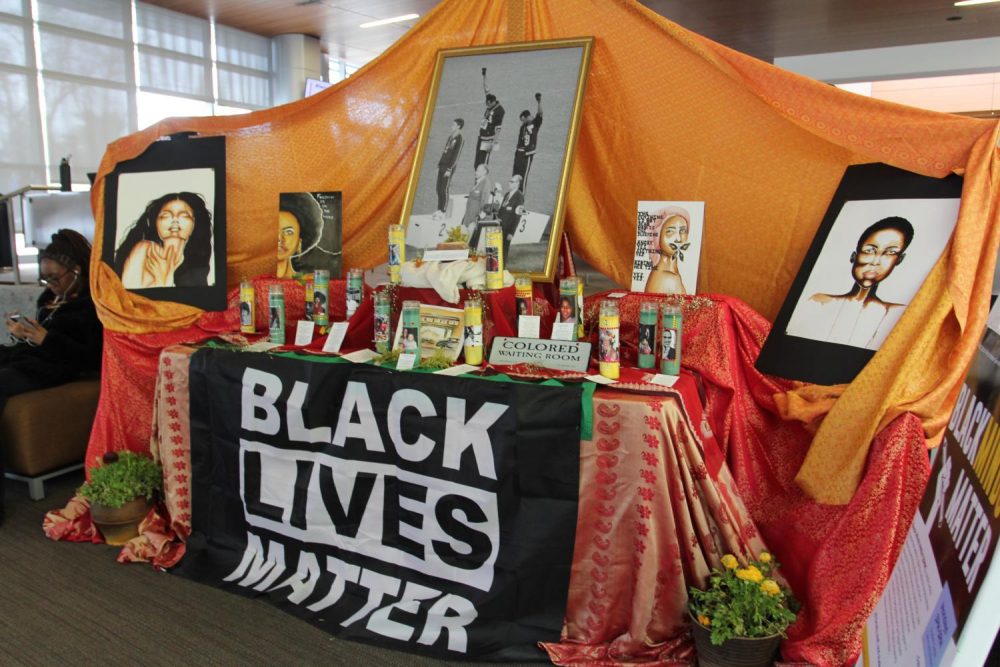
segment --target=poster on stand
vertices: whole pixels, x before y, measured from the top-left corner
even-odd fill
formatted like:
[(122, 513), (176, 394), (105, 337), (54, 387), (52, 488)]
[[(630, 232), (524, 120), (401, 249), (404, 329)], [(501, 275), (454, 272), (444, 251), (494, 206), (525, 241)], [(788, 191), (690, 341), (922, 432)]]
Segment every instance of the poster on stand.
[(444, 242), (455, 232), (462, 232), (472, 250), (482, 250), (484, 224), (499, 223), (504, 230), (504, 267), (514, 273), (529, 273), (537, 281), (551, 282), (555, 273), (571, 165), (594, 38), (582, 38), (439, 50), (400, 223), (406, 227), (406, 257), (414, 258)]
[(342, 267), (342, 192), (296, 192), (280, 194), (278, 212), (278, 245), (276, 278), (292, 278), (297, 275), (311, 273), (318, 269), (328, 270), (331, 278), (340, 278)]
[(696, 294), (698, 271), (704, 227), (705, 202), (638, 201), (636, 236), (631, 291), (664, 294)]
[(828, 385), (851, 382), (885, 340), (947, 246), (957, 220), (963, 180), (955, 174), (942, 179), (924, 176), (882, 164), (867, 164), (848, 167), (821, 223), (763, 347), (756, 365), (758, 370), (781, 377)]
[(194, 354), (190, 364), (192, 530), (183, 559), (172, 573), (265, 601), (338, 637), (451, 660), (537, 661), (544, 657), (537, 642), (558, 641), (565, 616), (577, 521), (581, 388), (543, 386), (391, 371), (367, 364), (328, 363), (205, 348)]
[(991, 321), (965, 380), (941, 445), (932, 451), (931, 474), (926, 491), (883, 596), (867, 624), (862, 657), (858, 664), (864, 667), (948, 667), (952, 665), (983, 665), (1000, 626), (996, 603), (1000, 593), (1000, 561), (995, 559), (1000, 528), (1000, 334), (997, 329), (998, 309), (993, 309)]
[(208, 310), (224, 310), (226, 306), (226, 231), (225, 136), (197, 138), (180, 135), (154, 142), (138, 157), (117, 164), (105, 181), (104, 227), (102, 260), (114, 269), (125, 289), (150, 299), (177, 302)]

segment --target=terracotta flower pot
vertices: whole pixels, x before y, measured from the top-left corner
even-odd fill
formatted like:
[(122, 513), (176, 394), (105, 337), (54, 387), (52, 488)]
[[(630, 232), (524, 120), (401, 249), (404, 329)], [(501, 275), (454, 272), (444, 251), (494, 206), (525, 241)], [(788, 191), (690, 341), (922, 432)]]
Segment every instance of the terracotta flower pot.
[(138, 536), (138, 526), (147, 514), (151, 504), (146, 498), (140, 496), (128, 502), (120, 508), (114, 508), (96, 504), (91, 505), (91, 517), (103, 536), (107, 544), (115, 546), (122, 546), (133, 538)]
[(782, 639), (781, 635), (775, 635), (759, 638), (735, 638), (727, 640), (720, 645), (712, 644), (709, 629), (701, 624), (689, 613), (691, 626), (697, 654), (699, 667), (770, 667), (778, 650)]

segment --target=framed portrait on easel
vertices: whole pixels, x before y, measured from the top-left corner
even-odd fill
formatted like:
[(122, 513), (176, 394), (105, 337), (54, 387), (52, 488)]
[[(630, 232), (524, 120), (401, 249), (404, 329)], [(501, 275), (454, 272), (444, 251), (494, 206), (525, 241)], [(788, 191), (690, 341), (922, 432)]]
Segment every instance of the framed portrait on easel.
[(757, 370), (786, 378), (824, 384), (838, 384), (852, 381), (889, 335), (948, 244), (958, 216), (963, 180), (955, 174), (939, 180), (878, 163), (848, 167), (763, 347), (756, 365)]
[(484, 223), (499, 223), (504, 231), (504, 262), (509, 272), (530, 273), (534, 280), (551, 282), (555, 273), (567, 187), (594, 38), (582, 38), (443, 50), (439, 51), (400, 222), (406, 227), (407, 257), (415, 257), (460, 233), (473, 251), (482, 251)]
[(119, 163), (105, 181), (105, 207), (102, 260), (113, 268), (124, 288), (150, 299), (182, 303), (207, 310), (224, 310), (226, 306), (226, 250), (225, 137), (190, 138), (179, 135), (155, 142), (137, 158)]

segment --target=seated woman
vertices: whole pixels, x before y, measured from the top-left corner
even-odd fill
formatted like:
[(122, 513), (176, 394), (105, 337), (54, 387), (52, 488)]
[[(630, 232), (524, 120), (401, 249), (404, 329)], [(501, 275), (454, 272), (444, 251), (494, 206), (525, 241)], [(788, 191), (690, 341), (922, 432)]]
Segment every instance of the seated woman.
[[(72, 230), (64, 229), (52, 235), (52, 241), (39, 255), (40, 281), (46, 288), (38, 298), (38, 309), (34, 318), (14, 313), (6, 314), (5, 325), (13, 344), (0, 347), (0, 415), (4, 409), (7, 399), (15, 395), (68, 383), (87, 373), (100, 371), (103, 333), (89, 291), (89, 269), (91, 245), (83, 236)], [(0, 498), (2, 494), (3, 473), (0, 468)], [(59, 406), (53, 406), (54, 416)]]
[(128, 231), (115, 253), (114, 268), (126, 289), (166, 287), (208, 286), (215, 281), (209, 281), (210, 263), (212, 251), (212, 230), (211, 215), (203, 198), (198, 193), (178, 192), (164, 195), (150, 202), (138, 220)]

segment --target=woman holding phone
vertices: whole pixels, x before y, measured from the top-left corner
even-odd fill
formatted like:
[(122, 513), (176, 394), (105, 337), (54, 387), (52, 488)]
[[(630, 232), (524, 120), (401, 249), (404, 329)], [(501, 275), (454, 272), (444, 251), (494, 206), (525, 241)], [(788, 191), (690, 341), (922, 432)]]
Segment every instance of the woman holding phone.
[(99, 371), (102, 346), (102, 331), (89, 290), (90, 244), (81, 234), (64, 228), (52, 236), (52, 241), (39, 255), (40, 282), (46, 288), (38, 298), (35, 318), (22, 314), (8, 314), (4, 319), (12, 344), (0, 347), (0, 414), (10, 396), (67, 383), (86, 373)]

